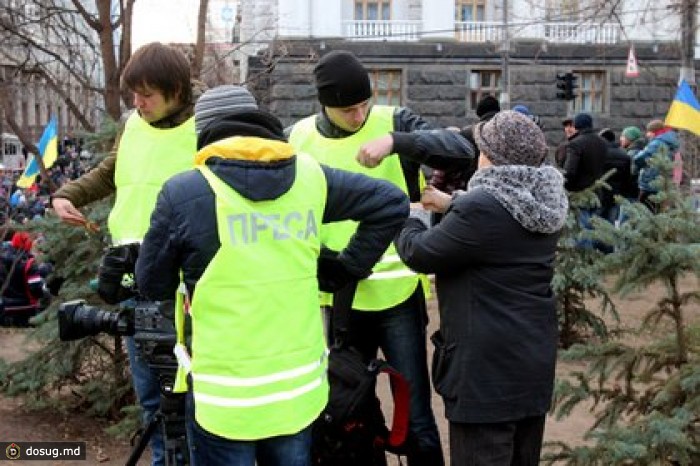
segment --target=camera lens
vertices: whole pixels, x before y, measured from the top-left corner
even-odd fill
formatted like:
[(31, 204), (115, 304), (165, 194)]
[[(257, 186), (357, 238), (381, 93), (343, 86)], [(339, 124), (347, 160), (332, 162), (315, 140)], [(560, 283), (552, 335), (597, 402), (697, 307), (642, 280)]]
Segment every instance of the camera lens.
[(103, 310), (96, 307), (86, 305), (82, 299), (61, 304), (58, 311), (59, 323), (59, 335), (61, 340), (68, 341), (96, 335), (103, 332), (113, 335), (129, 335), (133, 333), (133, 325), (129, 321), (129, 315), (126, 313), (117, 313)]

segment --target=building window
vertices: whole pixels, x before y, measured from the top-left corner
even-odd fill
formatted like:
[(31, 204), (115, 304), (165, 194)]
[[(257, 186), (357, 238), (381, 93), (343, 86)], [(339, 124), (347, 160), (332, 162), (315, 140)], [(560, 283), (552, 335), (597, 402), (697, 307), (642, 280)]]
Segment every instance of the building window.
[(501, 74), (500, 70), (475, 70), (470, 72), (469, 79), (469, 90), (470, 94), (469, 101), (469, 107), (471, 110), (475, 110), (479, 101), (486, 95), (491, 95), (500, 100), (501, 88)]
[(25, 4), (24, 7), (25, 13), (27, 20), (34, 21), (39, 19), (40, 17), (40, 6), (35, 4)]
[(370, 1), (372, 0), (355, 0), (355, 20), (369, 20), (373, 21), (382, 20), (390, 20), (391, 2), (388, 0)]
[(485, 21), (485, 0), (456, 0), (455, 19), (458, 22), (478, 22)]
[(29, 107), (27, 102), (26, 101), (22, 101), (21, 106), (21, 124), (27, 126), (30, 124), (29, 115)]
[(552, 22), (573, 22), (578, 21), (581, 13), (580, 5), (578, 0), (547, 0), (546, 5), (546, 20)]
[(606, 81), (604, 72), (593, 71), (595, 72), (573, 72), (578, 78), (577, 83), (579, 89), (575, 89), (576, 98), (573, 102), (573, 113), (582, 111), (589, 112), (601, 113), (605, 112), (606, 93)]
[(369, 72), (373, 91), (373, 100), (374, 104), (399, 106), (402, 105), (402, 70), (372, 70)]
[(10, 142), (6, 142), (4, 145), (4, 154), (7, 155), (14, 155), (18, 154), (18, 148), (17, 144)]

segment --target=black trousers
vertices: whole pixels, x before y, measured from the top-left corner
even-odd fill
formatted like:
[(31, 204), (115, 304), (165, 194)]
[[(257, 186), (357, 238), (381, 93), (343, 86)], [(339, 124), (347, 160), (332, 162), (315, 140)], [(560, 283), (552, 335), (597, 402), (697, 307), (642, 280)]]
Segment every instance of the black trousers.
[(468, 423), (449, 423), (449, 437), (451, 461), (451, 466), (535, 466), (539, 464), (545, 421), (545, 416), (537, 416), (515, 421), (499, 423), (474, 424)]

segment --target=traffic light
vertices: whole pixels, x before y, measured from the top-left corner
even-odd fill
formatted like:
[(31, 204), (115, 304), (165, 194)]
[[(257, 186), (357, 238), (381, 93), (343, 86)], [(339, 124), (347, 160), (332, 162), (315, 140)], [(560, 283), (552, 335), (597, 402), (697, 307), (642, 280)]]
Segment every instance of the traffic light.
[(571, 73), (572, 72), (568, 72), (564, 74), (556, 74), (556, 83), (557, 91), (556, 95), (557, 99), (568, 100), (566, 101), (575, 99), (574, 91), (578, 86), (576, 83), (578, 77)]
[(557, 86), (556, 98), (562, 100), (566, 100), (566, 94), (567, 96), (566, 90), (567, 88), (566, 75), (557, 73), (556, 78), (556, 88)]

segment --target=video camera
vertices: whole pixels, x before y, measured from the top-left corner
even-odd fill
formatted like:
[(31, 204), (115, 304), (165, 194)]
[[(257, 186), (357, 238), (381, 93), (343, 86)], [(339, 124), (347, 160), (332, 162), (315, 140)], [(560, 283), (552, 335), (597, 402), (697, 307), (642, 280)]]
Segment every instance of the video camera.
[(134, 307), (127, 307), (118, 312), (107, 311), (95, 306), (87, 305), (84, 300), (75, 300), (60, 304), (58, 312), (59, 328), (59, 336), (62, 341), (70, 341), (103, 333), (115, 336), (133, 336), (138, 349), (145, 361), (152, 366), (160, 371), (172, 370), (173, 375), (178, 365), (172, 351), (176, 341), (176, 337), (174, 325), (174, 301), (157, 302), (147, 301), (136, 301)]
[(157, 302), (144, 300), (139, 294), (133, 278), (133, 274), (138, 254), (138, 244), (110, 247), (102, 258), (98, 271), (98, 283), (97, 292), (104, 301), (110, 304), (121, 303), (122, 309), (117, 313), (86, 304), (82, 299), (61, 303), (58, 312), (59, 334), (61, 341), (70, 341), (105, 333), (115, 336), (132, 336), (141, 357), (157, 374), (160, 385), (161, 396), (160, 411), (149, 423), (135, 448), (127, 464), (136, 464), (153, 432), (159, 428), (162, 432), (165, 444), (166, 465), (187, 464), (189, 456), (185, 436), (184, 409), (184, 397), (180, 394), (174, 394), (173, 390), (178, 364), (173, 352), (176, 341), (176, 332), (174, 324), (174, 300)]
[[(178, 364), (172, 352), (176, 341), (176, 334), (174, 324), (174, 300), (160, 302), (143, 300), (139, 295), (133, 278), (133, 274), (138, 253), (138, 243), (125, 245), (108, 248), (99, 265), (97, 292), (104, 301), (110, 304), (122, 303), (122, 309), (117, 313), (86, 304), (84, 300), (76, 300), (62, 303), (58, 309), (59, 336), (62, 341), (70, 341), (105, 333), (115, 336), (132, 336), (141, 355), (146, 362), (159, 371), (161, 378), (168, 372), (168, 382), (172, 382)], [(169, 391), (172, 387), (168, 386), (163, 388)]]

